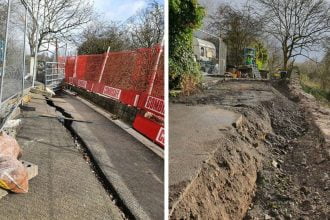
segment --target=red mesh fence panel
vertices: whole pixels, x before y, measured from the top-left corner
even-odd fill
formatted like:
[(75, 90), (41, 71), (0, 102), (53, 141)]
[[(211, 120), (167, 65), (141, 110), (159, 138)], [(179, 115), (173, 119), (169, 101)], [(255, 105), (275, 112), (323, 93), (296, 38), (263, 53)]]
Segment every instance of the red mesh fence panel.
[(164, 52), (162, 52), (160, 58), (156, 75), (153, 86), (151, 93), (151, 97), (152, 96), (158, 97), (164, 99)]
[(69, 78), (69, 77), (73, 77), (74, 71), (75, 61), (75, 57), (67, 57), (66, 62), (65, 71), (65, 75), (67, 82)]
[(99, 55), (87, 55), (79, 56), (79, 60), (80, 59), (78, 63), (79, 69), (79, 74), (83, 74), (84, 77), (78, 79), (85, 79), (83, 80), (98, 82), (99, 80), (100, 75), (102, 67), (105, 57), (105, 55), (101, 54)]
[(157, 57), (157, 50), (154, 46), (154, 48), (142, 49), (140, 49), (136, 52), (138, 53), (136, 65), (133, 76), (134, 84), (134, 90), (140, 92), (147, 92), (150, 84), (151, 82), (152, 75)]
[(85, 78), (86, 69), (87, 61), (87, 57), (85, 56), (78, 56), (77, 60), (76, 63), (77, 61), (76, 69), (76, 73), (75, 77), (80, 80), (84, 80)]
[[(155, 65), (157, 61), (158, 55), (161, 49), (159, 44), (157, 46), (150, 48), (142, 48), (135, 51), (109, 52), (106, 64), (105, 62), (104, 70), (101, 82), (103, 85), (123, 90), (123, 94), (127, 100), (133, 100), (135, 98), (135, 94), (140, 94), (146, 96), (153, 77), (152, 76), (155, 70)], [(92, 87), (99, 92), (101, 88), (98, 82), (106, 56), (106, 54), (102, 54), (98, 55), (78, 55), (76, 69), (75, 64), (76, 60), (75, 57), (68, 57), (66, 64), (66, 78), (73, 77), (75, 78), (74, 83), (77, 80), (84, 80), (91, 84), (96, 83)], [(151, 93), (151, 95), (160, 98), (164, 99), (164, 55), (162, 51), (160, 58), (156, 75)]]
[(104, 73), (102, 79), (102, 83), (103, 83), (108, 86), (117, 88), (121, 89), (125, 89), (129, 90), (133, 89), (132, 78), (132, 73), (135, 65), (136, 55), (135, 51), (126, 51), (124, 52), (119, 52), (109, 53), (109, 56), (107, 62), (105, 66)]

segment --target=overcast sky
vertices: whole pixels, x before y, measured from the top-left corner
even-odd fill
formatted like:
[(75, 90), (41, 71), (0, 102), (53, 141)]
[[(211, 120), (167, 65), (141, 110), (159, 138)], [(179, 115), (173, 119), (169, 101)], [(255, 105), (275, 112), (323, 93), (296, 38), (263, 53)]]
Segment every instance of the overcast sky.
[[(102, 18), (117, 21), (123, 21), (135, 14), (138, 11), (144, 8), (148, 5), (149, 0), (94, 0), (94, 6), (96, 10)], [(164, 0), (155, 0), (161, 4), (163, 4)]]

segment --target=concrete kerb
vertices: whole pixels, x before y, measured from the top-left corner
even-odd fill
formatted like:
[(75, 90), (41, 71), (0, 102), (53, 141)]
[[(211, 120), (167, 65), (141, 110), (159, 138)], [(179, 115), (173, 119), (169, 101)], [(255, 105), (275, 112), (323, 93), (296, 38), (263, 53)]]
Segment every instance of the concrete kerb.
[[(114, 115), (108, 112), (93, 104), (89, 101), (82, 98), (78, 96), (75, 96), (78, 100), (82, 102), (97, 112), (102, 115), (115, 124), (128, 133), (145, 146), (153, 152), (158, 156), (164, 159), (164, 150), (163, 150), (157, 145), (133, 129), (132, 127), (125, 123), (119, 120), (114, 120)], [(63, 91), (69, 95), (74, 95), (69, 91), (65, 90)]]

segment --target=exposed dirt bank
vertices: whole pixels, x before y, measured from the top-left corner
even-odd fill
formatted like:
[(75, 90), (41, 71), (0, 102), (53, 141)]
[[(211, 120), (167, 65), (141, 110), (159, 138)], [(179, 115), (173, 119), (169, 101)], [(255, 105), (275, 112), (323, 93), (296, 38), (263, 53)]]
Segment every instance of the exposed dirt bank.
[[(203, 167), (198, 175), (192, 182), (188, 184), (183, 195), (178, 199), (173, 194), (171, 195), (172, 201), (178, 201), (178, 203), (172, 207), (171, 219), (242, 219), (251, 201), (254, 191), (254, 187), (257, 176), (257, 171), (260, 164), (260, 160), (257, 154), (250, 146), (230, 135), (228, 135), (227, 143), (220, 148), (204, 163)], [(174, 188), (181, 186), (170, 186), (171, 193), (177, 190)]]
[[(311, 113), (289, 91), (285, 84), (275, 84), (276, 89), (268, 82), (223, 82), (212, 86), (201, 93), (187, 97), (179, 97), (172, 99), (172, 102), (193, 105), (215, 105), (242, 114), (244, 118), (243, 126), (235, 129), (223, 132), (226, 142), (219, 145), (216, 151), (204, 165), (199, 175), (188, 185), (181, 196), (170, 194), (171, 219), (189, 218), (196, 219), (243, 219), (276, 219), (325, 219), (330, 218), (329, 170), (330, 164), (324, 137), (315, 123)], [(170, 191), (175, 191), (175, 186), (171, 186)]]

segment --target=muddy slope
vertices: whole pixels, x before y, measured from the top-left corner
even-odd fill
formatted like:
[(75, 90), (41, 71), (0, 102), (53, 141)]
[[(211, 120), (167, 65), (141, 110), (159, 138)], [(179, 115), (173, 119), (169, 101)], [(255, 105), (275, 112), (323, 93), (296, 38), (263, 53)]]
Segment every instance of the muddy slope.
[[(205, 161), (203, 168), (195, 180), (189, 184), (185, 192), (181, 197), (178, 203), (172, 206), (171, 219), (242, 219), (250, 204), (255, 187), (255, 183), (257, 178), (257, 171), (260, 165), (260, 159), (257, 152), (241, 140), (237, 140), (235, 136), (228, 134), (228, 138), (227, 143), (216, 151), (208, 161)], [(175, 200), (172, 194), (172, 201)], [(173, 192), (173, 187), (169, 189)]]
[(256, 195), (246, 216), (245, 219), (330, 219), (330, 200), (329, 183), (330, 159), (326, 153), (326, 148), (323, 136), (320, 131), (315, 125), (310, 114), (305, 107), (291, 100), (296, 100), (290, 93), (285, 84), (275, 85), (280, 90), (282, 94), (278, 94), (279, 99), (274, 100), (274, 103), (262, 103), (270, 115), (273, 133), (266, 136), (266, 145), (271, 153), (271, 163), (264, 163), (264, 167), (258, 174)]
[(227, 133), (228, 140), (225, 145), (221, 145), (210, 160), (205, 162), (204, 167), (196, 179), (187, 187), (185, 192), (171, 210), (171, 219), (189, 218), (194, 219), (243, 219), (275, 219), (329, 219), (329, 158), (326, 157), (323, 137), (311, 120), (308, 112), (297, 103), (291, 100), (275, 89), (269, 83), (251, 82), (227, 82), (215, 85), (202, 93), (187, 97), (178, 97), (171, 101), (193, 105), (199, 104), (216, 105), (240, 113), (244, 116), (245, 122), (242, 127)]

